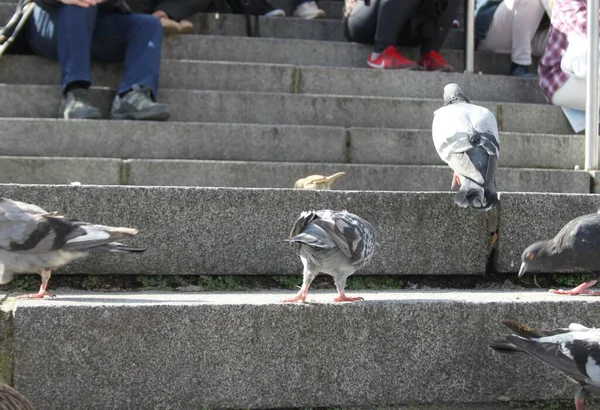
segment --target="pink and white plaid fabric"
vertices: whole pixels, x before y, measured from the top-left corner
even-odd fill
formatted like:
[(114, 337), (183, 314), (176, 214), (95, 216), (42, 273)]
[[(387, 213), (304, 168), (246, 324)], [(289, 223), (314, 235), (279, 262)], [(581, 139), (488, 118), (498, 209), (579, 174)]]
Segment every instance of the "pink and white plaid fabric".
[(568, 46), (567, 34), (573, 31), (582, 36), (586, 36), (587, 9), (585, 0), (555, 0), (552, 10), (551, 26), (549, 32), (546, 48), (543, 56), (540, 61), (538, 68), (539, 84), (548, 102), (551, 102), (552, 97), (557, 90), (566, 82), (569, 76), (562, 71), (560, 67), (561, 59)]

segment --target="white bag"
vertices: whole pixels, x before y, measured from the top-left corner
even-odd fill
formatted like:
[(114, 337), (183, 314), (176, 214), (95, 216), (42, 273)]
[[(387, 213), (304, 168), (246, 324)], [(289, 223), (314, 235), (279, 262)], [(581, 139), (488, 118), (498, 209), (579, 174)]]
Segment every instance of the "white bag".
[(580, 79), (585, 79), (587, 72), (587, 39), (573, 32), (572, 32), (567, 35), (568, 45), (567, 49), (561, 59), (561, 70), (570, 75)]

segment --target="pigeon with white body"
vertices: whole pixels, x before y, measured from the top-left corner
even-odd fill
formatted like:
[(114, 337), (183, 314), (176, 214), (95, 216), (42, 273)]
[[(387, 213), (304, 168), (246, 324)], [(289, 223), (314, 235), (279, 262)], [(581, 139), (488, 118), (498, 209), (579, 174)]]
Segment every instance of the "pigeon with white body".
[(503, 320), (502, 323), (508, 327), (515, 334), (508, 335), (503, 338), (490, 343), (490, 347), (501, 353), (525, 353), (556, 369), (564, 374), (580, 386), (574, 398), (576, 410), (584, 410), (584, 399), (591, 393), (600, 397), (600, 329), (586, 327), (582, 325), (573, 323), (567, 328), (560, 328), (549, 330), (539, 330), (530, 328), (512, 320)]
[(522, 277), (528, 268), (539, 266), (548, 269), (582, 269), (590, 272), (587, 281), (572, 289), (565, 290), (559, 289), (553, 289), (549, 291), (556, 294), (600, 296), (600, 292), (591, 291), (589, 288), (597, 284), (600, 279), (600, 213), (585, 215), (575, 218), (566, 224), (552, 239), (536, 242), (526, 248), (522, 254), (522, 262), (518, 276)]
[(0, 284), (6, 284), (12, 280), (14, 273), (40, 273), (42, 281), (38, 294), (21, 296), (27, 298), (43, 298), (50, 295), (46, 289), (52, 270), (62, 266), (76, 259), (87, 256), (91, 252), (129, 253), (142, 252), (147, 249), (131, 247), (114, 241), (136, 235), (138, 230), (130, 228), (95, 225), (59, 216), (55, 212), (50, 213), (35, 205), (0, 197)]
[(358, 216), (347, 211), (320, 210), (314, 211), (302, 212), (292, 228), (289, 241), (300, 257), (304, 267), (303, 274), (303, 282), (300, 291), (293, 297), (285, 299), (284, 302), (305, 302), (310, 285), (319, 272), (333, 276), (338, 295), (334, 300), (335, 302), (363, 300), (359, 297), (350, 297), (345, 294), (346, 279), (367, 263), (373, 256), (376, 244), (375, 231), (371, 224)]
[(478, 211), (487, 211), (495, 207), (499, 202), (497, 194), (495, 177), (499, 162), (499, 135), (497, 122), (492, 112), (485, 108), (471, 103), (457, 84), (452, 83), (444, 86), (444, 107), (440, 108), (434, 112), (432, 127), (432, 133), (434, 144), (439, 155), (450, 167), (454, 172), (451, 189), (459, 188), (455, 198), (455, 203), (463, 208), (469, 206)]

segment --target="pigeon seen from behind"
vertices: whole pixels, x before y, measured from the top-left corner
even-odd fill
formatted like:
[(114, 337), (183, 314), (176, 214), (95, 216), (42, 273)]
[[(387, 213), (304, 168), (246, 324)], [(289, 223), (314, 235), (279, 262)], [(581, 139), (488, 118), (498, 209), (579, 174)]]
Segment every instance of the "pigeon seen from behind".
[(432, 127), (432, 137), (438, 154), (450, 167), (454, 172), (451, 189), (459, 188), (455, 198), (455, 203), (463, 208), (469, 206), (478, 211), (487, 211), (495, 207), (499, 202), (497, 194), (495, 177), (499, 162), (499, 136), (497, 122), (492, 112), (485, 108), (471, 103), (462, 91), (459, 85), (453, 83), (444, 86), (444, 106), (434, 112)]
[(130, 247), (115, 241), (136, 235), (138, 230), (130, 228), (95, 225), (59, 216), (55, 212), (50, 213), (35, 205), (0, 197), (0, 284), (5, 284), (11, 281), (14, 273), (39, 273), (43, 279), (38, 293), (21, 296), (25, 298), (43, 298), (51, 295), (46, 290), (52, 270), (64, 265), (75, 259), (84, 257), (93, 252), (128, 253), (144, 252), (146, 248)]
[(295, 182), (294, 188), (307, 189), (320, 189), (329, 190), (336, 179), (347, 174), (344, 172), (339, 172), (329, 176), (320, 175), (314, 174), (300, 179)]
[(284, 299), (284, 302), (305, 302), (310, 285), (318, 273), (326, 273), (333, 277), (339, 295), (333, 300), (337, 302), (363, 300), (359, 297), (350, 297), (345, 294), (345, 287), (347, 278), (367, 263), (373, 255), (376, 246), (375, 231), (371, 224), (358, 216), (347, 211), (319, 210), (315, 211), (302, 212), (292, 228), (289, 241), (300, 257), (304, 267), (303, 272), (303, 282), (300, 291), (293, 297)]
[(536, 242), (526, 248), (522, 254), (522, 262), (518, 276), (523, 276), (527, 269), (533, 267), (539, 267), (557, 269), (580, 269), (590, 272), (588, 280), (571, 290), (551, 289), (551, 293), (570, 295), (584, 295), (599, 296), (600, 292), (591, 291), (589, 288), (595, 285), (600, 279), (600, 213), (582, 215), (570, 221), (552, 239)]
[(549, 330), (538, 330), (527, 327), (515, 321), (503, 320), (502, 323), (510, 329), (513, 333), (490, 343), (490, 347), (501, 353), (523, 353), (533, 357), (563, 373), (580, 386), (574, 398), (576, 410), (583, 410), (585, 398), (591, 393), (600, 397), (600, 329), (590, 328), (574, 323), (567, 328), (560, 328)]

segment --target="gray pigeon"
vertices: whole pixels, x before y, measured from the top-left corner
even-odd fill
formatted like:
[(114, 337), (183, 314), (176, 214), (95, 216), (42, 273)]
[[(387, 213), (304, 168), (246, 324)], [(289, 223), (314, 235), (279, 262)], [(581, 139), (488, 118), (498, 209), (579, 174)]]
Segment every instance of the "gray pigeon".
[(471, 104), (458, 85), (453, 83), (444, 86), (444, 107), (440, 108), (434, 112), (432, 127), (432, 133), (434, 144), (439, 155), (454, 171), (451, 189), (459, 188), (455, 198), (455, 203), (463, 208), (469, 206), (478, 211), (486, 211), (491, 209), (499, 203), (496, 187), (495, 176), (498, 167), (499, 157), (499, 136), (497, 122), (492, 112), (485, 108), (477, 105)]
[(582, 269), (590, 272), (588, 280), (575, 288), (569, 290), (551, 289), (550, 292), (558, 294), (575, 295), (584, 294), (597, 297), (600, 293), (587, 289), (597, 284), (600, 277), (600, 229), (600, 213), (582, 215), (570, 221), (561, 229), (555, 237), (549, 240), (536, 242), (526, 248), (522, 254), (522, 262), (518, 276), (522, 277), (529, 267), (540, 267), (544, 269)]
[(570, 324), (568, 328), (561, 328), (549, 330), (538, 330), (527, 327), (515, 321), (503, 320), (502, 323), (508, 327), (515, 334), (508, 335), (503, 338), (490, 343), (490, 347), (501, 353), (525, 353), (556, 369), (566, 375), (580, 386), (574, 398), (576, 410), (584, 410), (584, 399), (591, 393), (600, 397), (600, 329), (590, 328), (574, 323)]
[(51, 295), (45, 290), (51, 275), (51, 270), (64, 265), (75, 259), (87, 256), (91, 252), (103, 252), (122, 253), (143, 252), (147, 248), (136, 248), (123, 245), (115, 240), (136, 235), (138, 230), (130, 228), (94, 225), (63, 217), (46, 211), (38, 206), (0, 197), (0, 284), (5, 284), (11, 281), (14, 273), (28, 273), (39, 272), (42, 278), (41, 286), (37, 294), (25, 295), (24, 298), (43, 298)]
[(304, 266), (303, 275), (303, 283), (299, 292), (293, 297), (285, 299), (284, 302), (305, 302), (310, 285), (319, 272), (325, 273), (332, 276), (339, 295), (333, 300), (337, 302), (363, 300), (359, 297), (352, 297), (345, 295), (345, 287), (347, 278), (371, 259), (375, 249), (375, 231), (371, 224), (358, 216), (346, 211), (320, 210), (316, 211), (302, 212), (292, 228), (289, 241), (300, 257)]

